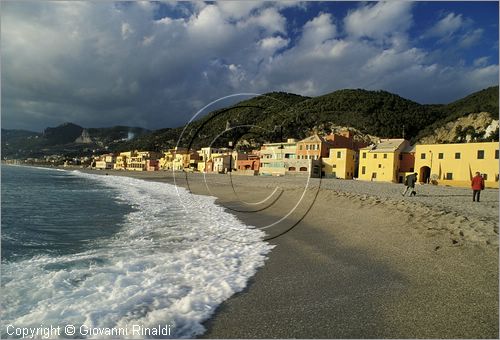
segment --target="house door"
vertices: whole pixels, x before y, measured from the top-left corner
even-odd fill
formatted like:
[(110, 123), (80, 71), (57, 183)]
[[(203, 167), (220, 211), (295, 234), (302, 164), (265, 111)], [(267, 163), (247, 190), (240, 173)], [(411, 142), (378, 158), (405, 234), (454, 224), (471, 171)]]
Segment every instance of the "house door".
[(431, 171), (430, 167), (426, 166), (424, 166), (420, 168), (419, 181), (419, 182), (424, 183), (429, 183), (430, 175)]

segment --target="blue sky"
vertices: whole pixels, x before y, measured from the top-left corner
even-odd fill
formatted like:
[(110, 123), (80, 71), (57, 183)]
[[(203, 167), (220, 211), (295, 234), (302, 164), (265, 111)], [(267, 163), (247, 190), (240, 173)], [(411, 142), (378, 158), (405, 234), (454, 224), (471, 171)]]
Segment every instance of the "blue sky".
[(2, 84), (2, 127), (38, 130), (69, 121), (88, 127), (123, 125), (143, 126), (152, 129), (183, 125), (200, 109), (218, 98), (239, 93), (261, 93), (283, 91), (309, 96), (315, 96), (346, 88), (363, 88), (371, 90), (386, 90), (421, 103), (447, 103), (484, 88), (498, 84), (498, 2), (297, 2), (293, 1), (269, 2), (244, 1), (206, 2), (15, 2), (4, 1), (1, 12)]

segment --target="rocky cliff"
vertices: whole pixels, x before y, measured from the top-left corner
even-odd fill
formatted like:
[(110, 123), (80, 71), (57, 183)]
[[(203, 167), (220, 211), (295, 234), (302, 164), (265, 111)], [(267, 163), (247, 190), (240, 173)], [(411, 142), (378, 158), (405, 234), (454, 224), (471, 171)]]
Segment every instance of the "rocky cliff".
[(499, 120), (492, 117), (492, 115), (486, 112), (481, 112), (479, 113), (473, 113), (449, 122), (438, 128), (431, 134), (422, 138), (417, 142), (424, 144), (443, 143), (456, 143), (488, 141), (498, 141)]

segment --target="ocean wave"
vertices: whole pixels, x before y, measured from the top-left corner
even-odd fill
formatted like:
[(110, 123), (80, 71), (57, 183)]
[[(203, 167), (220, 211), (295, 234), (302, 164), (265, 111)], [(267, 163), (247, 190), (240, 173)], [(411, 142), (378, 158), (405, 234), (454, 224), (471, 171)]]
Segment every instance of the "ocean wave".
[(16, 262), (2, 263), (2, 336), (6, 336), (5, 327), (10, 324), (16, 327), (64, 326), (68, 324), (90, 328), (118, 328), (131, 330), (125, 337), (139, 337), (131, 331), (135, 324), (148, 328), (169, 325), (172, 338), (191, 337), (201, 334), (205, 331), (202, 323), (212, 315), (218, 305), (235, 293), (244, 289), (248, 280), (264, 262), (272, 246), (262, 240), (264, 235), (262, 231), (246, 225), (214, 203), (214, 197), (192, 195), (184, 189), (165, 183), (151, 182), (120, 176), (103, 176), (73, 172), (73, 176), (82, 176), (119, 190), (116, 199), (132, 205), (135, 209), (127, 215), (123, 227), (111, 239), (95, 240), (90, 249), (81, 253), (52, 257), (44, 255)]

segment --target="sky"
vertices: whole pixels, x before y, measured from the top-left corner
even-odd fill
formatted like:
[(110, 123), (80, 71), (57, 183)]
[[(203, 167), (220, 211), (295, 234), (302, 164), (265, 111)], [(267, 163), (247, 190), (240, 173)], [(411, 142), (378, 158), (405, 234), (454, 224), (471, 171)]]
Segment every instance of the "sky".
[[(87, 127), (101, 127), (119, 125), (139, 126), (151, 129), (181, 126), (208, 104), (204, 113), (217, 106), (208, 105), (220, 98), (241, 93), (259, 94), (276, 91), (290, 92), (307, 96), (317, 96), (348, 87), (388, 91), (421, 103), (448, 103), (499, 82), (498, 49), (498, 2), (303, 2), (289, 1), (269, 2), (247, 1), (204, 2), (18, 1), (1, 1), (1, 128), (41, 131), (46, 127), (71, 122)], [(249, 95), (231, 97), (231, 101), (247, 99)]]

